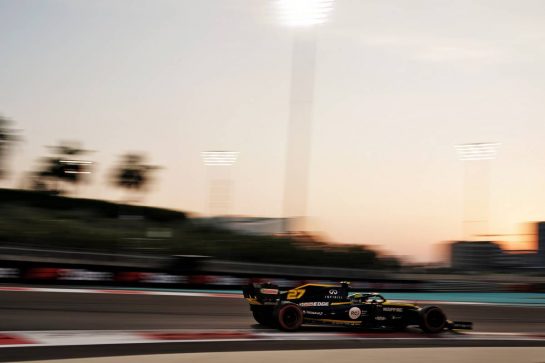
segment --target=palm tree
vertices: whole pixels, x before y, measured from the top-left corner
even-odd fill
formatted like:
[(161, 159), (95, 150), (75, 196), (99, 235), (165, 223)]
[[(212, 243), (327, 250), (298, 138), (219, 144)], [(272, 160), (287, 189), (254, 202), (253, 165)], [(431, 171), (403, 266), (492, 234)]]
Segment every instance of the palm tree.
[(66, 185), (71, 184), (75, 187), (83, 181), (86, 175), (90, 174), (93, 162), (85, 160), (80, 160), (82, 155), (90, 152), (80, 147), (79, 143), (69, 142), (62, 142), (57, 146), (49, 147), (53, 152), (53, 156), (42, 159), (43, 166), (36, 176), (34, 183), (34, 189), (45, 190), (57, 194), (64, 194), (67, 192)]
[(15, 142), (19, 140), (19, 138), (15, 130), (12, 129), (8, 126), (12, 123), (9, 120), (1, 116), (0, 117), (0, 179), (4, 178), (6, 174), (5, 159), (9, 151), (9, 149), (13, 144)]
[(151, 174), (154, 170), (160, 169), (158, 166), (147, 165), (145, 162), (145, 158), (142, 154), (134, 153), (128, 153), (123, 155), (120, 163), (114, 173), (113, 181), (114, 185), (125, 190), (134, 196), (135, 196), (139, 193), (147, 191), (148, 188), (152, 181)]

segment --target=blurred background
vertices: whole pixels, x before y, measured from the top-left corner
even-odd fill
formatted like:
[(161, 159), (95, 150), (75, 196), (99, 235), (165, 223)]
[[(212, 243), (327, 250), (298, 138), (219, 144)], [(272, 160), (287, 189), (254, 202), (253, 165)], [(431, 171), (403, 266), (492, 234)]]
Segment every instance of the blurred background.
[[(251, 349), (260, 361), (286, 359), (354, 361), (353, 350), (309, 353), (315, 349), (359, 348), (358, 358), (427, 361), (543, 361), (545, 341), (545, 93), (545, 2), (538, 0), (380, 0), (41, 0), (0, 0), (0, 361), (200, 351), (200, 361), (244, 361), (242, 351)], [(336, 283), (351, 280), (351, 292), (378, 292), (395, 301), (438, 305), (452, 321), (474, 322), (475, 332), (444, 332), (433, 337), (411, 327), (404, 331), (361, 332), (306, 326), (295, 336), (255, 324), (240, 289), (249, 283), (271, 282), (283, 290), (309, 283)], [(389, 348), (411, 347), (410, 354)]]
[(350, 279), (369, 289), (444, 291), (545, 291), (545, 171), (544, 74), (541, 68), (545, 57), (545, 8), (541, 1), (412, 1), (222, 1), (21, 1), (0, 0), (0, 169), (0, 280), (57, 283), (67, 280), (105, 284), (169, 284), (173, 286), (243, 285), (251, 279), (275, 279), (288, 285), (302, 281)]

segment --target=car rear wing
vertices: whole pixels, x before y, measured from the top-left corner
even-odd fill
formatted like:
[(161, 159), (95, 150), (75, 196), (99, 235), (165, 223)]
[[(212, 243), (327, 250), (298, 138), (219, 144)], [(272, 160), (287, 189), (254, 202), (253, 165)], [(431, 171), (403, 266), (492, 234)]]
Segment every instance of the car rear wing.
[(254, 283), (248, 285), (243, 288), (243, 294), (245, 299), (252, 305), (276, 305), (280, 300), (280, 295), (281, 293), (279, 289), (276, 285), (270, 283), (260, 284)]

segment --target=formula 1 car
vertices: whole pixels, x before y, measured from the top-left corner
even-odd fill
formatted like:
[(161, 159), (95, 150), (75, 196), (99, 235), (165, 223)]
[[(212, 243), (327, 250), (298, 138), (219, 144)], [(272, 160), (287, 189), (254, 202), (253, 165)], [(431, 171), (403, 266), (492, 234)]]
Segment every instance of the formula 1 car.
[(460, 329), (472, 329), (472, 322), (455, 322), (447, 320), (446, 316), (440, 308), (435, 306), (420, 307), (414, 304), (390, 302), (378, 293), (349, 293), (349, 283), (344, 282), (339, 285), (315, 284), (307, 284), (285, 291), (280, 291), (277, 286), (269, 283), (265, 284), (250, 284), (243, 289), (244, 298), (248, 301), (255, 320), (261, 325), (278, 328), (285, 331), (294, 331), (300, 328), (302, 324), (314, 324), (337, 325), (370, 329), (402, 330), (409, 326), (417, 326), (426, 333), (438, 333), (445, 330)]

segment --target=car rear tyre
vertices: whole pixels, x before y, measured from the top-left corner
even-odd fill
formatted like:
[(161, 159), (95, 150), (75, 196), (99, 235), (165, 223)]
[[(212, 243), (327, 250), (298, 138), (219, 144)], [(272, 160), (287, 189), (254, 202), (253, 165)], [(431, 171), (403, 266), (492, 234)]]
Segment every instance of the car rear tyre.
[(424, 332), (431, 333), (438, 333), (444, 330), (446, 326), (447, 322), (446, 316), (440, 308), (435, 306), (426, 306), (420, 310), (420, 327)]
[(303, 312), (301, 308), (297, 305), (292, 303), (287, 303), (279, 306), (275, 309), (274, 314), (274, 318), (275, 322), (279, 329), (286, 331), (294, 331), (298, 329), (302, 325), (303, 321)]

